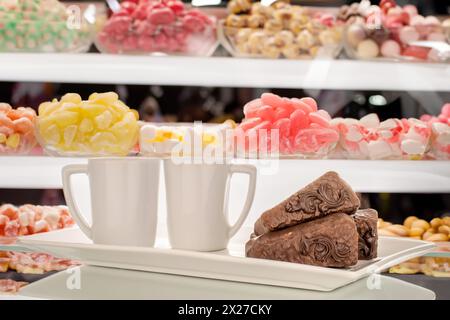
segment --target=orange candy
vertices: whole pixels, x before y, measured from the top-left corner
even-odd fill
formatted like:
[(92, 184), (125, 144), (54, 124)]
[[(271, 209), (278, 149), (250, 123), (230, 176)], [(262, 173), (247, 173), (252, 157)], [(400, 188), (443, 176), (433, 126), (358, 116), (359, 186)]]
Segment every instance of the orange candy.
[(0, 154), (27, 154), (36, 144), (35, 133), (34, 135), (35, 128), (36, 114), (33, 109), (21, 107), (14, 109), (8, 104), (4, 103), (0, 103)]

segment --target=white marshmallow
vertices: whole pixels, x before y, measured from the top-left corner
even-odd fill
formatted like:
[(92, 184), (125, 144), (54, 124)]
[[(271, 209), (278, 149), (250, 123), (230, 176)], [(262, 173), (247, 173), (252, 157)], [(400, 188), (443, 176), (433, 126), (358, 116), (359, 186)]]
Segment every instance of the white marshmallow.
[(348, 128), (349, 130), (346, 135), (346, 139), (349, 141), (353, 142), (357, 142), (363, 139), (363, 135), (361, 133), (358, 129), (358, 128), (354, 126), (351, 126)]
[(388, 158), (392, 156), (392, 150), (390, 145), (386, 142), (382, 140), (378, 140), (376, 141), (370, 141), (368, 144), (369, 157), (374, 160)]
[(426, 149), (426, 145), (422, 143), (417, 140), (410, 139), (406, 139), (401, 142), (401, 150), (405, 153), (409, 155), (419, 155), (424, 153)]
[(379, 129), (384, 130), (382, 129), (388, 130), (392, 129), (396, 127), (397, 127), (397, 121), (393, 120), (395, 119), (390, 118), (380, 123)]
[(378, 115), (374, 113), (372, 113), (365, 116), (360, 119), (360, 123), (364, 126), (369, 129), (376, 129), (379, 127), (380, 123), (380, 121)]

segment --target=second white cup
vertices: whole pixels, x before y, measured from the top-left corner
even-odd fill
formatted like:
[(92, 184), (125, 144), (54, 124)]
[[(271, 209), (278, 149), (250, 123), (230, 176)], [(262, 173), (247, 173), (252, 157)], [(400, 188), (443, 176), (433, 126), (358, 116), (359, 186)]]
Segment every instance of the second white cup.
[[(169, 240), (172, 248), (199, 251), (215, 251), (225, 249), (230, 239), (240, 229), (248, 214), (254, 198), (256, 183), (256, 167), (249, 165), (219, 164), (176, 164), (170, 159), (165, 159), (164, 164), (167, 206), (167, 224)], [(243, 209), (235, 224), (231, 226), (228, 220), (228, 202), (231, 176), (235, 173), (241, 173), (249, 175), (249, 188)]]

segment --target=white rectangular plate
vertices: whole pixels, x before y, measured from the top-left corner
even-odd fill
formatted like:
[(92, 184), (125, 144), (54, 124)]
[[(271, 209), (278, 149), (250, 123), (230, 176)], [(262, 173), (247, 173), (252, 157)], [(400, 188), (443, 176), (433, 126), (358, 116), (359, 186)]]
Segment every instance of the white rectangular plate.
[[(436, 246), (431, 243), (417, 240), (388, 237), (379, 237), (378, 258), (371, 261), (361, 261), (354, 267), (347, 269), (328, 268), (285, 262), (244, 257), (244, 241), (235, 238), (230, 243), (228, 250), (216, 252), (199, 252), (169, 249), (167, 245), (167, 239), (163, 238), (157, 239), (156, 248), (129, 247), (102, 245), (95, 245), (77, 228), (71, 228), (19, 238), (18, 243), (33, 250), (45, 252), (61, 257), (78, 260), (86, 264), (98, 266), (172, 274), (259, 284), (325, 291), (329, 291), (345, 285), (411, 258), (422, 255)], [(246, 234), (250, 234), (250, 228)]]

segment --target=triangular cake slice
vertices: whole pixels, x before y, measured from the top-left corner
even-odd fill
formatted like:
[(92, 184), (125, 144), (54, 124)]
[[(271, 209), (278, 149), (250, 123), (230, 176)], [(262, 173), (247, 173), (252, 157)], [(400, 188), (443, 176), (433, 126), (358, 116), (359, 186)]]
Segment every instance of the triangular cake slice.
[(263, 213), (255, 223), (254, 227), (255, 235), (258, 236), (268, 232), (281, 229), (301, 223), (309, 221), (335, 213), (339, 213), (354, 214), (360, 205), (360, 200), (348, 184), (335, 172), (329, 171), (314, 181), (279, 204)]
[(266, 233), (258, 237), (253, 236), (246, 244), (246, 257), (275, 260), (305, 264), (326, 267), (347, 267), (355, 265), (358, 261), (358, 235), (355, 223), (350, 215), (342, 213), (338, 213), (316, 220), (300, 224), (276, 231)]

